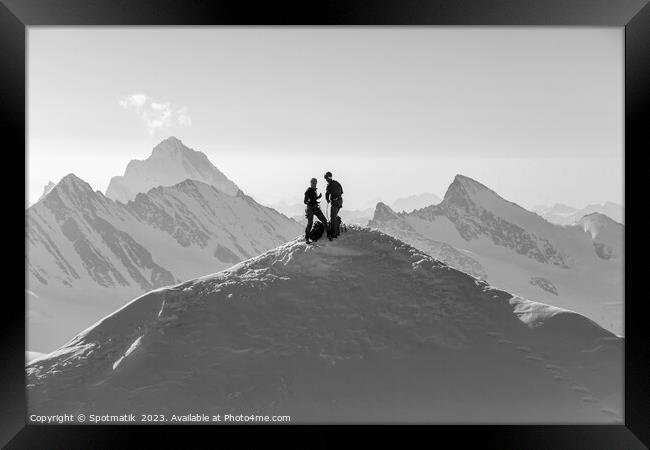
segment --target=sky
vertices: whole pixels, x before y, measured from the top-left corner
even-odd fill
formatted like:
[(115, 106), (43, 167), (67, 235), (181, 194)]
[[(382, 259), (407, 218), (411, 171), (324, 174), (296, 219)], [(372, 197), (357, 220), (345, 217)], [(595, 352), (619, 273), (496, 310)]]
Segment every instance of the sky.
[(130, 159), (145, 159), (156, 144), (172, 134), (194, 149), (204, 152), (214, 164), (248, 194), (263, 203), (300, 203), (310, 179), (330, 170), (345, 188), (345, 208), (360, 208), (427, 191), (442, 197), (457, 173), (477, 179), (507, 199), (526, 207), (559, 202), (578, 207), (608, 201), (623, 203), (624, 101), (623, 28), (547, 27), (28, 27), (28, 130), (27, 157), (28, 201), (35, 202), (49, 180), (55, 182), (72, 172), (104, 193), (112, 176), (121, 175)]

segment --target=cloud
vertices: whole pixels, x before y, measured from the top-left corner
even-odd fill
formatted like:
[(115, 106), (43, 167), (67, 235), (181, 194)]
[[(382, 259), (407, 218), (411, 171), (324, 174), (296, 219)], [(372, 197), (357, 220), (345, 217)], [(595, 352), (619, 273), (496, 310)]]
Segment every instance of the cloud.
[(119, 104), (126, 109), (132, 107), (136, 109), (140, 109), (145, 104), (147, 100), (147, 96), (143, 94), (132, 94), (119, 100)]
[(189, 109), (185, 106), (174, 112), (169, 102), (164, 103), (155, 101), (146, 95), (141, 93), (136, 93), (120, 98), (117, 103), (123, 108), (127, 110), (133, 110), (140, 119), (144, 121), (149, 134), (153, 136), (156, 132), (172, 125), (174, 118), (182, 126), (191, 126), (192, 122), (191, 118), (189, 114)]
[(152, 101), (151, 106), (152, 110), (157, 111), (168, 111), (170, 108), (170, 104), (168, 103), (164, 104), (153, 102)]
[(177, 119), (179, 123), (180, 124), (186, 126), (191, 126), (192, 122), (192, 120), (190, 116), (189, 115), (189, 111), (187, 107), (183, 107), (177, 111)]

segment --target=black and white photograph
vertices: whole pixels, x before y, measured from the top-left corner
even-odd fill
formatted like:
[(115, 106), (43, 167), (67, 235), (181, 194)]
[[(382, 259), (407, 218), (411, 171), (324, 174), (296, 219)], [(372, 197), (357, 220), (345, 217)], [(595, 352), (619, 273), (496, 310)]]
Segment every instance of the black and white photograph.
[(624, 143), (625, 33), (622, 27), (421, 26), (417, 27), (116, 26), (98, 27), (30, 26), (26, 32), (26, 133), (25, 258), (27, 423), (38, 424), (508, 424), (624, 424), (625, 256)]

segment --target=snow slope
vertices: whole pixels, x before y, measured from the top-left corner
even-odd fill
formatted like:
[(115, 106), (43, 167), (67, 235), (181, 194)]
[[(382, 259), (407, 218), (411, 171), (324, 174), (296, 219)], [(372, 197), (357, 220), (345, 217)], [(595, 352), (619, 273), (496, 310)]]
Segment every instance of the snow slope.
[(419, 233), (389, 207), (383, 203), (379, 203), (376, 208), (371, 226), (381, 227), (383, 231), (417, 248), (455, 268), (483, 280), (488, 279), (484, 267), (468, 254), (463, 252), (448, 244), (425, 237)]
[[(397, 237), (453, 266), (486, 279), (492, 284), (508, 291), (580, 312), (619, 335), (623, 334), (623, 226), (610, 220), (608, 227), (619, 231), (608, 234), (606, 248), (597, 241), (584, 223), (571, 226), (560, 226), (549, 222), (538, 215), (504, 199), (481, 183), (459, 174), (448, 189), (442, 202), (407, 214), (388, 213), (386, 205), (377, 205), (375, 216), (369, 225)], [(431, 241), (447, 244), (457, 250), (446, 254), (436, 249), (441, 244), (430, 244)], [(458, 253), (470, 258), (475, 269), (462, 265)], [(615, 249), (613, 256), (608, 258), (607, 248)]]
[(269, 208), (260, 205), (240, 191), (232, 196), (200, 181), (186, 180), (173, 186), (155, 188), (125, 204), (111, 200), (71, 173), (62, 179), (46, 196), (26, 211), (28, 251), (28, 288), (35, 296), (28, 299), (30, 311), (34, 311), (35, 322), (29, 326), (29, 350), (49, 351), (71, 338), (74, 334), (143, 292), (222, 269), (281, 244), (301, 233), (303, 228), (292, 220)]
[(45, 354), (37, 352), (27, 351), (25, 353), (25, 358), (27, 363), (30, 363), (35, 360), (44, 356), (45, 356)]
[(200, 181), (212, 186), (233, 197), (240, 189), (212, 164), (205, 154), (191, 149), (186, 146), (178, 139), (172, 136), (159, 143), (153, 150), (151, 155), (145, 160), (133, 160), (129, 162), (123, 176), (112, 177), (106, 192), (108, 198), (125, 203), (135, 198), (138, 193), (147, 193), (150, 189), (160, 186), (171, 186), (188, 179)]
[(333, 241), (320, 241), (312, 247), (297, 239), (223, 271), (142, 295), (91, 327), (54, 352), (27, 365), (29, 414), (45, 414), (63, 411), (75, 414), (111, 413), (198, 414), (290, 414), (294, 423), (323, 422), (522, 423), (622, 423), (622, 341), (582, 315), (510, 295), (444, 264), (394, 238), (377, 231), (354, 228)]

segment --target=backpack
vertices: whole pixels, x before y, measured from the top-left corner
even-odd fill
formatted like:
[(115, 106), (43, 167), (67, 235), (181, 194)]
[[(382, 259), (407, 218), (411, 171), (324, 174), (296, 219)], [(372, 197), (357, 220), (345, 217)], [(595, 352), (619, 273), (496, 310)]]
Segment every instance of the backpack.
[(325, 228), (322, 222), (318, 221), (317, 220), (314, 224), (307, 237), (312, 241), (316, 241), (321, 238), (325, 230)]
[(329, 191), (330, 193), (333, 198), (337, 198), (341, 196), (343, 194), (343, 190), (341, 185), (338, 181), (334, 180), (332, 180), (329, 185)]
[(337, 216), (337, 219), (339, 227), (339, 231), (342, 232), (347, 232), (347, 225), (344, 224), (340, 216)]
[[(337, 216), (338, 228), (339, 234), (342, 232), (346, 232), (348, 231), (347, 226), (342, 221), (341, 217), (339, 216)], [(328, 222), (328, 226), (331, 228), (332, 225), (331, 222)]]

